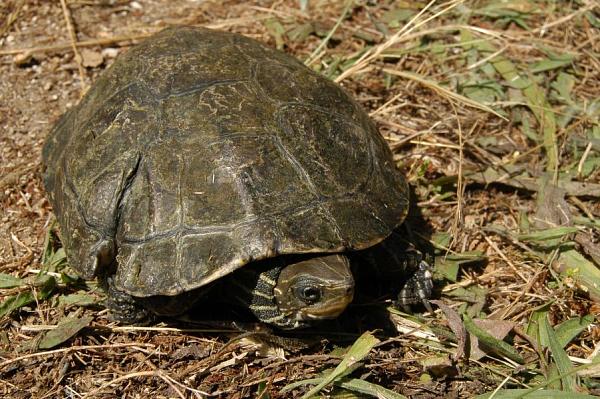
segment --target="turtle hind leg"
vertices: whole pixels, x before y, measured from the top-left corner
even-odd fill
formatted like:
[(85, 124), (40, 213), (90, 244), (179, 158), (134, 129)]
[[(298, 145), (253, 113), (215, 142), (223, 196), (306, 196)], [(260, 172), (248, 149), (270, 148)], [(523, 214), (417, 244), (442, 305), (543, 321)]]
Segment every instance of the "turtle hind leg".
[(107, 278), (106, 283), (106, 287), (107, 298), (105, 302), (105, 305), (109, 311), (109, 320), (127, 324), (146, 325), (150, 323), (155, 319), (155, 315), (145, 307), (134, 297), (124, 292), (117, 289), (114, 285), (112, 278)]

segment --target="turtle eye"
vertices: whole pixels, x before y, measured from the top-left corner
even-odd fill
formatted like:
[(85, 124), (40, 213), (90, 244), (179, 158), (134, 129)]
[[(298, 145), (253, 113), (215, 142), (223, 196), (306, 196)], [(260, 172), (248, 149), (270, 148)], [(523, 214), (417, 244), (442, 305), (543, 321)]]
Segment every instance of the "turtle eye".
[(306, 303), (311, 304), (318, 302), (321, 298), (321, 291), (318, 287), (310, 286), (300, 286), (295, 289), (295, 293), (297, 297)]

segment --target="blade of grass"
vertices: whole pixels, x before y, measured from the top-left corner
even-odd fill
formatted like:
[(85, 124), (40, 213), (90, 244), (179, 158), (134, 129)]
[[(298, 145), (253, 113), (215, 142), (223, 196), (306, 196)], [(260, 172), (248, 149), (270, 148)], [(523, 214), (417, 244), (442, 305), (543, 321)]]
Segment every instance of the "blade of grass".
[[(318, 393), (322, 389), (348, 373), (354, 365), (362, 360), (379, 341), (370, 332), (366, 332), (358, 338), (348, 351), (336, 368), (326, 376), (314, 387), (301, 397), (306, 399)], [(282, 392), (289, 391), (295, 387), (291, 384), (283, 388)], [(295, 384), (304, 383), (304, 380), (293, 384)]]
[(418, 13), (399, 30), (387, 40), (383, 43), (370, 49), (361, 56), (355, 63), (336, 78), (335, 82), (339, 83), (350, 75), (362, 72), (375, 60), (381, 56), (383, 52), (396, 43), (403, 37), (432, 20), (446, 13), (463, 2), (463, 0), (451, 0), (446, 3), (441, 5), (442, 10), (427, 18), (422, 19), (422, 17), (436, 2), (436, 0), (432, 0)]
[(579, 229), (577, 227), (563, 226), (562, 227), (550, 228), (543, 230), (537, 231), (533, 233), (523, 234), (518, 235), (517, 239), (521, 241), (545, 241), (560, 238), (572, 233), (576, 233)]
[(585, 394), (574, 392), (568, 392), (556, 390), (545, 390), (543, 389), (564, 377), (574, 375), (585, 370), (588, 370), (600, 364), (600, 358), (597, 356), (593, 362), (576, 367), (573, 367), (567, 374), (551, 378), (538, 385), (528, 389), (513, 389), (501, 390), (497, 392), (483, 394), (476, 397), (478, 399), (492, 399), (501, 398), (506, 399), (535, 398), (539, 399), (544, 398), (564, 398), (583, 399), (594, 398), (597, 396), (592, 396)]
[(570, 374), (573, 369), (571, 362), (558, 340), (554, 331), (549, 322), (547, 317), (544, 317), (540, 326), (540, 334), (545, 337), (554, 358), (558, 371), (561, 376), (562, 387), (564, 391), (575, 392), (577, 383), (576, 380), (576, 376)]
[(557, 339), (561, 347), (564, 348), (578, 335), (594, 322), (594, 316), (590, 314), (583, 317), (578, 317), (567, 320), (559, 324), (555, 329)]
[(48, 349), (53, 348), (65, 342), (74, 336), (85, 327), (89, 326), (89, 325), (93, 319), (90, 315), (82, 318), (68, 317), (63, 318), (55, 328), (45, 333), (39, 343), (39, 349)]
[[(543, 143), (547, 159), (547, 170), (555, 172), (558, 166), (558, 152), (556, 138), (556, 121), (551, 107), (547, 100), (543, 89), (531, 79), (527, 79), (519, 74), (515, 65), (508, 59), (501, 55), (497, 55), (489, 60), (490, 63), (506, 82), (513, 87), (521, 90), (525, 97), (529, 108), (538, 121), (541, 130)], [(466, 47), (473, 47), (485, 54), (493, 54), (498, 51), (491, 42), (483, 41), (474, 44), (470, 44)], [(461, 32), (461, 39), (463, 42), (473, 42), (473, 36), (471, 32), (463, 29)]]
[(308, 65), (312, 64), (317, 57), (321, 51), (327, 44), (344, 19), (348, 13), (351, 7), (354, 3), (354, 0), (347, 0), (346, 4), (342, 13), (331, 30), (329, 31), (327, 35), (309, 56), (303, 64)]
[(570, 249), (560, 253), (558, 260), (559, 265), (558, 270), (562, 276), (572, 277), (577, 283), (587, 289), (591, 298), (595, 300), (600, 300), (600, 269), (581, 254), (576, 249)]
[(491, 113), (501, 118), (506, 120), (506, 118), (495, 111), (491, 108), (485, 105), (461, 95), (446, 88), (433, 81), (424, 78), (415, 74), (386, 68), (382, 70), (387, 73), (415, 81), (444, 96), (453, 99), (462, 104)]
[(407, 399), (404, 395), (399, 394), (381, 386), (359, 379), (352, 379), (348, 380), (345, 380), (335, 383), (335, 385), (347, 389), (351, 391), (357, 392), (375, 397), (379, 399)]
[(48, 298), (53, 292), (56, 286), (56, 278), (46, 275), (40, 275), (34, 285), (40, 288), (37, 291), (37, 298), (33, 290), (24, 291), (14, 296), (7, 297), (0, 305), (0, 317), (8, 315), (18, 308), (22, 307), (35, 302), (36, 300), (43, 300)]
[(22, 279), (13, 276), (9, 274), (1, 273), (0, 274), (0, 289), (4, 289), (17, 287), (21, 286), (25, 284)]
[[(342, 379), (333, 382), (334, 385), (350, 391), (372, 396), (381, 399), (406, 399), (405, 396), (392, 391), (379, 385), (375, 384), (359, 379)], [(322, 378), (316, 378), (308, 379), (292, 383), (286, 386), (281, 392), (287, 392), (298, 387), (306, 385), (319, 384), (324, 381), (325, 378), (321, 377)]]
[(493, 336), (477, 326), (467, 314), (463, 314), (463, 322), (465, 327), (469, 333), (477, 337), (482, 345), (495, 353), (508, 358), (520, 364), (524, 364), (524, 360), (518, 352), (509, 344), (494, 337)]
[(546, 347), (548, 346), (545, 335), (541, 334), (541, 326), (544, 320), (547, 316), (550, 308), (554, 301), (551, 301), (540, 306), (534, 309), (531, 313), (526, 329), (526, 334), (534, 340), (539, 346)]
[(541, 390), (533, 391), (526, 389), (507, 389), (505, 390), (501, 390), (495, 393), (488, 393), (473, 397), (476, 399), (518, 399), (522, 398), (531, 399), (587, 399), (598, 398), (595, 396), (581, 393), (571, 392), (566, 392), (558, 390)]

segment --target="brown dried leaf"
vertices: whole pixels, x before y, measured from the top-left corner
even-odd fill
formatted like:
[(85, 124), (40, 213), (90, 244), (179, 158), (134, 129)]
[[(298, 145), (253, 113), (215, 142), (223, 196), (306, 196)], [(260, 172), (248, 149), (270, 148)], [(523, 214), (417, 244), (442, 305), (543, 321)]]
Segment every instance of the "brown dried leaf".
[(456, 336), (457, 338), (457, 348), (456, 352), (454, 356), (454, 360), (459, 360), (465, 357), (465, 352), (467, 340), (467, 332), (460, 316), (455, 310), (451, 308), (442, 301), (438, 300), (432, 300), (429, 302), (438, 306), (443, 312), (448, 320), (449, 326)]
[[(515, 323), (504, 320), (482, 319), (474, 319), (473, 321), (478, 327), (499, 340), (503, 340), (514, 327)], [(470, 334), (470, 359), (477, 360), (483, 358), (486, 354), (479, 346), (479, 341), (476, 336)]]
[(566, 225), (570, 225), (572, 217), (567, 203), (565, 200), (566, 191), (548, 181), (548, 177), (543, 177), (539, 179), (540, 185), (538, 193), (536, 214), (534, 224), (539, 228), (548, 228)]

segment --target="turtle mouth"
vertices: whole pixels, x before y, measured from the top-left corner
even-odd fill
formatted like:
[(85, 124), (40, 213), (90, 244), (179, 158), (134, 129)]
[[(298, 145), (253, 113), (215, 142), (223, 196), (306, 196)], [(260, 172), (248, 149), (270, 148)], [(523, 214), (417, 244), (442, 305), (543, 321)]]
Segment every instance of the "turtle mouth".
[(301, 318), (304, 319), (316, 320), (327, 319), (333, 319), (339, 316), (353, 300), (354, 293), (353, 286), (339, 287), (339, 290), (343, 290), (344, 294), (323, 302), (319, 303), (319, 305), (308, 308), (301, 311)]

